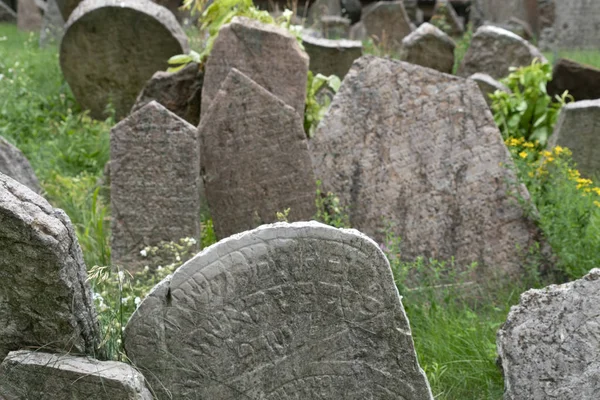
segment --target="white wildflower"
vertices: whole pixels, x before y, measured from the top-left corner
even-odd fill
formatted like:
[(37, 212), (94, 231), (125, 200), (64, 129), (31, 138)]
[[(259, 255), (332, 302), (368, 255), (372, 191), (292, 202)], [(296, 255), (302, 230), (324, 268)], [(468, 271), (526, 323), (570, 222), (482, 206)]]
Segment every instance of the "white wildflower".
[(143, 257), (147, 257), (147, 251), (148, 250), (144, 249), (140, 251), (141, 256)]
[(137, 308), (141, 302), (141, 301), (140, 297), (136, 297), (134, 300), (134, 302), (136, 306)]

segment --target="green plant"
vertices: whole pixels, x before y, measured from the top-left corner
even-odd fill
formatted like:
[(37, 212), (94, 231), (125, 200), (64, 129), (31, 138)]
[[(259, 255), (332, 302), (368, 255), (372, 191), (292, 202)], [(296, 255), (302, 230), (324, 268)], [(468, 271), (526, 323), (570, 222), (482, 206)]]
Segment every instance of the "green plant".
[(336, 94), (341, 86), (341, 82), (340, 78), (334, 75), (327, 77), (321, 74), (314, 75), (310, 70), (308, 73), (307, 90), (304, 118), (304, 128), (309, 138), (313, 137), (317, 127), (327, 111), (332, 101), (332, 95)]
[(328, 225), (340, 228), (351, 228), (349, 217), (345, 208), (341, 206), (339, 198), (330, 192), (324, 193), (321, 189), (321, 181), (317, 181), (316, 199), (315, 201), (317, 212), (314, 219)]
[(463, 59), (470, 46), (472, 40), (473, 32), (473, 27), (471, 23), (469, 23), (466, 28), (466, 30), (462, 37), (457, 41), (454, 53), (455, 59), (453, 70), (453, 72), (455, 75), (458, 69)]

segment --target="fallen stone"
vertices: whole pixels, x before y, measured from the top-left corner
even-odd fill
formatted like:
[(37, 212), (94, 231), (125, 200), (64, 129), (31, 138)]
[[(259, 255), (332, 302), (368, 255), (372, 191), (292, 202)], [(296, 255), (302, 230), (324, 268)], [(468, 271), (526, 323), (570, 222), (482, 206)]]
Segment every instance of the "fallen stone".
[(17, 5), (17, 26), (19, 30), (24, 31), (32, 31), (36, 32), (39, 31), (42, 25), (42, 14), (40, 10), (36, 5), (34, 0), (18, 0)]
[(362, 56), (362, 42), (346, 40), (333, 40), (316, 38), (308, 36), (303, 36), (303, 44), (306, 52), (309, 56), (310, 61), (309, 68), (314, 74), (320, 73), (326, 76), (335, 75), (342, 79), (348, 71), (355, 60)]
[(600, 99), (600, 70), (591, 66), (578, 63), (568, 59), (560, 58), (553, 68), (552, 80), (548, 83), (548, 92), (551, 96), (560, 95), (567, 91), (577, 100), (587, 100)]
[(565, 400), (596, 399), (600, 391), (600, 362), (597, 357), (600, 346), (600, 326), (598, 320), (598, 311), (600, 300), (600, 269), (593, 269), (590, 273), (581, 279), (561, 285), (552, 285), (544, 289), (532, 289), (522, 294), (518, 305), (512, 307), (506, 321), (499, 331), (497, 337), (497, 345), (499, 358), (503, 371), (505, 383), (504, 400), (516, 400), (520, 399), (537, 400), (558, 399)]
[(129, 0), (125, 2), (118, 0), (89, 0), (81, 3), (72, 13), (65, 26), (65, 32), (60, 49), (60, 62), (63, 73), (77, 100), (82, 107), (89, 110), (92, 117), (99, 119), (106, 118), (106, 107), (111, 103), (115, 111), (117, 120), (125, 117), (131, 109), (138, 95), (146, 83), (156, 71), (166, 70), (168, 66), (167, 60), (174, 55), (188, 52), (187, 37), (172, 13), (167, 9), (146, 0)]
[(28, 187), (36, 193), (40, 193), (41, 191), (38, 180), (32, 167), (27, 159), (19, 149), (12, 145), (1, 136), (0, 137), (0, 172), (14, 179), (20, 183)]
[(524, 186), (508, 186), (508, 182), (516, 182), (511, 158), (503, 142), (501, 135), (475, 82), (407, 63), (368, 56), (364, 56), (354, 63), (309, 145), (317, 178), (322, 181), (322, 191), (334, 193), (348, 211), (351, 225), (382, 242), (388, 232), (402, 239), (402, 256), (410, 261), (419, 256), (441, 260), (456, 259), (456, 265), (468, 265), (476, 261), (484, 271), (511, 275), (520, 273), (526, 251), (539, 239), (539, 232), (511, 193), (517, 191), (526, 200), (529, 196)]
[(417, 361), (409, 324), (396, 289), (388, 261), (375, 242), (356, 230), (341, 230), (314, 222), (269, 224), (228, 238), (205, 250), (176, 271), (171, 278), (160, 283), (142, 303), (127, 324), (124, 343), (128, 357), (138, 366), (156, 390), (158, 399), (176, 398), (237, 399), (346, 399), (351, 400), (397, 398), (420, 400), (433, 399), (427, 380)]
[(381, 1), (370, 5), (365, 8), (363, 12), (361, 21), (364, 26), (367, 37), (373, 39), (375, 44), (392, 51), (400, 51), (403, 38), (412, 32), (411, 22), (405, 10), (403, 0), (398, 1)]
[(0, 361), (11, 351), (27, 347), (37, 347), (52, 351), (66, 351), (93, 354), (99, 345), (100, 333), (84, 262), (74, 230), (67, 215), (61, 210), (53, 209), (46, 200), (11, 178), (0, 173), (0, 278), (0, 357)]
[[(276, 214), (289, 208), (288, 221), (311, 220), (316, 212), (315, 201), (316, 183), (307, 146), (307, 141), (303, 126), (303, 118), (290, 107), (236, 69), (232, 69), (199, 126), (202, 170), (206, 195), (217, 237), (222, 238), (253, 228), (261, 224), (277, 221)], [(236, 110), (235, 115), (231, 115), (231, 110)]]
[(0, 1), (0, 22), (15, 23), (17, 22), (17, 13), (14, 11), (6, 4), (2, 1)]
[(28, 351), (16, 351), (9, 353), (0, 366), (0, 398), (36, 400), (61, 399), (118, 400), (152, 400), (152, 395), (145, 385), (143, 376), (128, 364), (112, 361), (100, 361), (88, 358)]
[(434, 8), (432, 20), (438, 18), (444, 21), (448, 26), (450, 30), (446, 33), (452, 36), (461, 36), (464, 32), (464, 23), (460, 20), (453, 7), (448, 0), (437, 0)]
[(452, 73), (454, 62), (454, 50), (456, 46), (453, 40), (441, 30), (434, 26), (428, 23), (424, 23), (413, 32), (404, 38), (402, 42), (402, 48), (400, 54), (400, 60), (419, 65), (437, 70), (441, 72)]
[(489, 95), (494, 93), (498, 90), (506, 92), (511, 94), (511, 90), (503, 84), (486, 74), (480, 73), (475, 73), (468, 78), (476, 82), (484, 97), (488, 106), (491, 106), (492, 101)]

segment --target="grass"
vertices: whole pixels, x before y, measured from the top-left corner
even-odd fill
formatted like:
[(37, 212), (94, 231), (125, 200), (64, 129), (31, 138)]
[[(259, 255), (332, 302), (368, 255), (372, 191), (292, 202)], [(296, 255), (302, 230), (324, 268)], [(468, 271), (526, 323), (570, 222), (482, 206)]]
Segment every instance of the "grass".
[(600, 69), (600, 52), (596, 50), (560, 50), (555, 53), (553, 52), (543, 52), (544, 56), (553, 64), (561, 58), (566, 58), (580, 63), (589, 65)]

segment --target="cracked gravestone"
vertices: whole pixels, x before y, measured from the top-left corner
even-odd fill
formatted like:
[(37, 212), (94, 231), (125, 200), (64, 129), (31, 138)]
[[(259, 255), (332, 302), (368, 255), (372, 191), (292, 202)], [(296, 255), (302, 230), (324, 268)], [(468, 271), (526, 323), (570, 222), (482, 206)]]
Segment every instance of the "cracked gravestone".
[(387, 399), (428, 400), (433, 398), (425, 375), (418, 365), (409, 324), (396, 288), (388, 261), (375, 242), (356, 230), (342, 230), (314, 222), (270, 224), (227, 238), (203, 251), (154, 288), (133, 315), (125, 330), (125, 348), (128, 356), (146, 376), (160, 399), (175, 398), (238, 399), (242, 398), (263, 399)]
[(32, 167), (27, 159), (20, 150), (11, 144), (0, 135), (0, 172), (14, 179), (37, 193), (41, 191), (38, 180)]
[(400, 53), (400, 60), (419, 65), (437, 70), (441, 72), (451, 73), (454, 65), (454, 50), (456, 46), (453, 40), (445, 33), (436, 27), (428, 23), (423, 23), (421, 26), (402, 40), (402, 49)]

